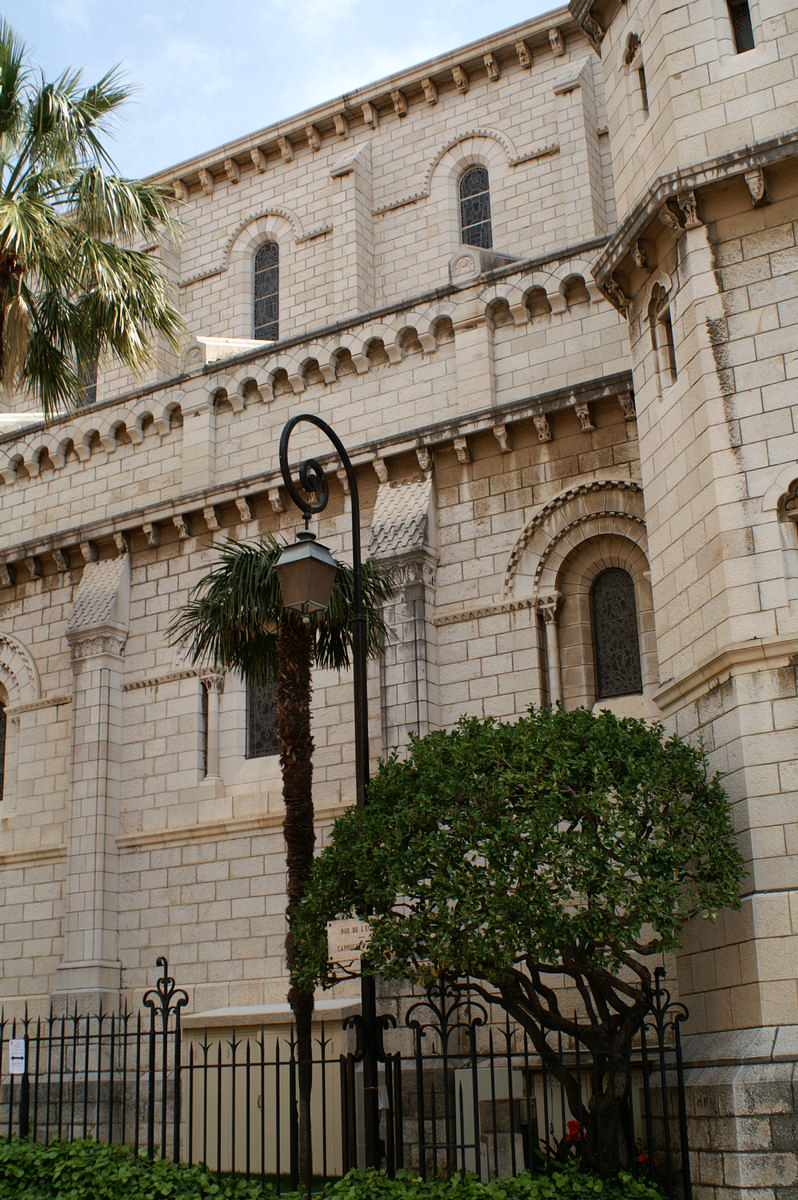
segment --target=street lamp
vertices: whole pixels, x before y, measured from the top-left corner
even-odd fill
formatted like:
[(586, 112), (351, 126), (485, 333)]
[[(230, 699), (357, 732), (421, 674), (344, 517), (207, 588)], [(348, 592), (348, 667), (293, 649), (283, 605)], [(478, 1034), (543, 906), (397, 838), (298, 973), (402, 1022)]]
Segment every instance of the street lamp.
[[(335, 563), (327, 548), (318, 543), (307, 528), (310, 517), (322, 511), (328, 502), (329, 490), (326, 474), (318, 461), (311, 458), (301, 462), (298, 473), (304, 496), (294, 485), (288, 463), (288, 444), (291, 433), (298, 423), (306, 421), (320, 429), (333, 444), (344, 467), (350, 494), (352, 520), (353, 608), (352, 624), (353, 646), (354, 720), (356, 768), (356, 805), (364, 809), (369, 770), (365, 621), (362, 596), (360, 517), (359, 495), (354, 470), (343, 444), (328, 423), (314, 414), (300, 414), (289, 419), (282, 431), (279, 446), (279, 464), (287, 492), (304, 517), (306, 529), (297, 535), (297, 541), (282, 552), (276, 568), (285, 606), (306, 613), (327, 608), (335, 574)], [(378, 1028), (374, 977), (361, 973), (361, 1010), (363, 1037), (364, 1144), (366, 1167), (379, 1165), (378, 1048)]]

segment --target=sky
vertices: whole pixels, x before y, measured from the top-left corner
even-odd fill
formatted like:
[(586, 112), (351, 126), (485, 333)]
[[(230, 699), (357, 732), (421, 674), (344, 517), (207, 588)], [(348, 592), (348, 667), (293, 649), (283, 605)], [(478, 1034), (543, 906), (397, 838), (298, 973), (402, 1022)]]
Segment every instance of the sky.
[(495, 6), (482, 0), (269, 0), (159, 0), (0, 0), (0, 11), (29, 49), (31, 61), (51, 80), (68, 67), (81, 68), (88, 84), (118, 64), (136, 93), (124, 109), (110, 148), (120, 173), (141, 178), (405, 68), (560, 6), (553, 0), (503, 0)]

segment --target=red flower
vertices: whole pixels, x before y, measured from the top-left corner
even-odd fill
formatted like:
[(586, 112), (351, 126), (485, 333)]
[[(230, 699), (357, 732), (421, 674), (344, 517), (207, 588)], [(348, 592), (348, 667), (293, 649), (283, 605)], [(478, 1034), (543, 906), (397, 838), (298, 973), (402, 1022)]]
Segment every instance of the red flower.
[(655, 1156), (650, 1156), (648, 1152), (641, 1152), (636, 1159), (637, 1163), (643, 1166), (657, 1168), (659, 1164)]
[(567, 1123), (566, 1144), (568, 1146), (581, 1142), (583, 1135), (581, 1123), (577, 1120), (572, 1120)]

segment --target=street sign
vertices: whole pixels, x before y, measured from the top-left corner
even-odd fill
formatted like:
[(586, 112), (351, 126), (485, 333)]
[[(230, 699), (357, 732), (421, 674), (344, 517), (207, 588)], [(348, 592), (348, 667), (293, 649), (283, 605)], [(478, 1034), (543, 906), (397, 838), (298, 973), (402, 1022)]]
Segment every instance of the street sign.
[(9, 1047), (9, 1073), (12, 1075), (21, 1075), (25, 1074), (26, 1066), (26, 1043), (24, 1038), (11, 1038), (8, 1043)]
[(363, 950), (367, 944), (370, 936), (370, 926), (368, 922), (353, 918), (327, 922), (328, 956), (332, 962), (346, 969), (353, 970), (357, 968)]

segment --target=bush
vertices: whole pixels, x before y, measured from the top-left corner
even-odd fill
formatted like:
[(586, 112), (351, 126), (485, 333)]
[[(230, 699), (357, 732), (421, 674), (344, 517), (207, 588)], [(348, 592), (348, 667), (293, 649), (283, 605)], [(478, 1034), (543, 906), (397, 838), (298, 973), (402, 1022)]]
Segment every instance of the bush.
[(67, 1142), (35, 1143), (23, 1138), (0, 1138), (0, 1200), (201, 1200), (207, 1196), (217, 1200), (274, 1200), (276, 1193), (270, 1185), (236, 1176), (220, 1177), (203, 1167), (182, 1165), (158, 1158), (149, 1160), (144, 1153), (89, 1140)]
[[(146, 1158), (145, 1153), (92, 1141), (37, 1143), (16, 1137), (0, 1139), (0, 1200), (204, 1200), (277, 1200), (272, 1184), (233, 1175), (219, 1176), (201, 1166), (180, 1165), (167, 1160)], [(600, 1179), (580, 1171), (576, 1162), (559, 1166), (548, 1175), (524, 1173), (512, 1179), (498, 1179), (484, 1184), (471, 1174), (424, 1181), (412, 1171), (399, 1171), (395, 1180), (373, 1170), (363, 1174), (353, 1170), (342, 1179), (327, 1183), (322, 1192), (324, 1200), (583, 1200), (661, 1200), (661, 1193), (649, 1183), (622, 1172), (614, 1179)], [(283, 1195), (283, 1200), (301, 1200), (302, 1193)]]
[(362, 1174), (354, 1171), (324, 1189), (325, 1200), (580, 1200), (594, 1197), (598, 1200), (661, 1200), (661, 1193), (650, 1183), (624, 1172), (613, 1178), (602, 1179), (579, 1170), (577, 1163), (573, 1162), (556, 1168), (549, 1174), (535, 1174), (523, 1173), (513, 1178), (498, 1179), (483, 1183), (473, 1175), (455, 1175), (448, 1179), (440, 1177), (425, 1181), (410, 1171), (399, 1171), (395, 1180), (373, 1171)]

